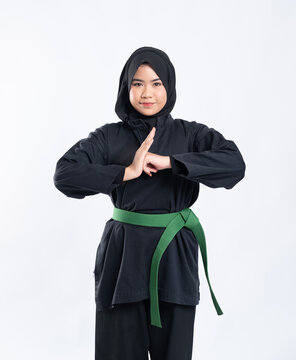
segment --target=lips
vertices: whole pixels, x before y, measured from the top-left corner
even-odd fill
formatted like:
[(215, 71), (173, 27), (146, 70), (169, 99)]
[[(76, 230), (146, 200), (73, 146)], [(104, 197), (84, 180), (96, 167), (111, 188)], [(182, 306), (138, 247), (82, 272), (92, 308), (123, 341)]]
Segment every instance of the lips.
[(143, 102), (139, 104), (148, 105), (152, 105), (155, 103), (149, 102)]

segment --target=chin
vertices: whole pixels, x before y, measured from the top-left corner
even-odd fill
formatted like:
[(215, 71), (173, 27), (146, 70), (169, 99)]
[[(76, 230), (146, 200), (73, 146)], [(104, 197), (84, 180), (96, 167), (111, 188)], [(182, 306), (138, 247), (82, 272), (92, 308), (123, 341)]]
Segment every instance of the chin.
[(148, 116), (152, 116), (156, 114), (158, 112), (152, 112), (146, 111), (148, 112), (141, 112), (142, 114)]
[(153, 115), (159, 112), (159, 110), (155, 111), (155, 109), (152, 110), (152, 109), (143, 110), (142, 108), (137, 110), (139, 111), (139, 112), (145, 115)]

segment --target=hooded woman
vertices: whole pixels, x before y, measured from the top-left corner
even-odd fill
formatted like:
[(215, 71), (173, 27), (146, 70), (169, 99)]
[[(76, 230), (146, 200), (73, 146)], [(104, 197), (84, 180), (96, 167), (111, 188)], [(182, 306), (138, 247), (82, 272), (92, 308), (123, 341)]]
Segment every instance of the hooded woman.
[(121, 121), (104, 124), (76, 143), (58, 160), (54, 177), (54, 185), (66, 196), (79, 199), (101, 193), (109, 196), (114, 206), (113, 216), (107, 221), (97, 250), (94, 270), (96, 313), (96, 340), (95, 357), (100, 360), (115, 359), (148, 359), (148, 350), (152, 360), (190, 360), (192, 355), (195, 309), (200, 299), (199, 286), (198, 249), (200, 249), (211, 296), (218, 315), (223, 314), (211, 287), (208, 274), (205, 236), (199, 220), (190, 207), (195, 203), (198, 198), (200, 183), (212, 188), (232, 189), (244, 176), (246, 166), (240, 151), (234, 142), (225, 138), (220, 132), (201, 123), (172, 117), (171, 112), (176, 102), (175, 73), (174, 67), (166, 53), (156, 48), (144, 46), (134, 51), (126, 62), (121, 73), (115, 111)]

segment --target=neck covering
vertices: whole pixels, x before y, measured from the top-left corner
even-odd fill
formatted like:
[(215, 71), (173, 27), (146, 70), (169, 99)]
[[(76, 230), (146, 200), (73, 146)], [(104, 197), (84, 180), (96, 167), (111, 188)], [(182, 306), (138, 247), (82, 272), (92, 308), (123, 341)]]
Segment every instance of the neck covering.
[[(130, 122), (130, 120), (143, 119), (148, 119), (155, 120), (161, 118), (167, 117), (170, 113), (174, 106), (176, 101), (176, 91), (175, 86), (176, 82), (175, 75), (175, 69), (168, 56), (164, 51), (153, 47), (144, 46), (139, 48), (132, 53), (126, 62), (120, 75), (117, 99), (115, 107), (115, 111), (119, 118), (125, 122)], [(140, 113), (132, 106), (129, 99), (129, 95), (132, 79), (138, 68), (144, 62), (149, 64), (157, 74), (163, 83), (167, 93), (167, 101), (165, 105), (158, 113), (149, 116)]]

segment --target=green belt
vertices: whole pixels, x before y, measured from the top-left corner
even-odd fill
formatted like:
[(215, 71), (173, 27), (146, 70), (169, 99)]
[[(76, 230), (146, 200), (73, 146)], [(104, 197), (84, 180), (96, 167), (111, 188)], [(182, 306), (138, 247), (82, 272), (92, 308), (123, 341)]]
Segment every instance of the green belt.
[(190, 229), (194, 234), (198, 242), (200, 248), (206, 276), (210, 290), (211, 296), (218, 315), (223, 314), (214, 294), (210, 284), (207, 267), (207, 259), (206, 242), (204, 232), (198, 218), (190, 208), (185, 208), (179, 212), (175, 212), (162, 214), (148, 214), (124, 210), (114, 207), (113, 215), (112, 219), (130, 224), (143, 226), (160, 227), (166, 227), (157, 245), (152, 258), (150, 273), (150, 307), (151, 325), (152, 325), (162, 328), (159, 311), (158, 294), (158, 270), (161, 258), (166, 249), (177, 233), (184, 227)]

